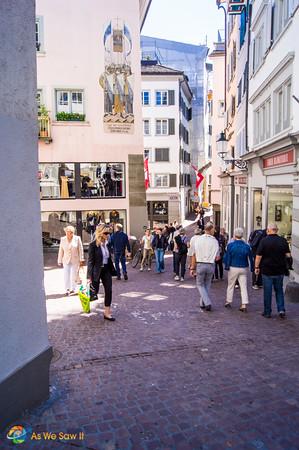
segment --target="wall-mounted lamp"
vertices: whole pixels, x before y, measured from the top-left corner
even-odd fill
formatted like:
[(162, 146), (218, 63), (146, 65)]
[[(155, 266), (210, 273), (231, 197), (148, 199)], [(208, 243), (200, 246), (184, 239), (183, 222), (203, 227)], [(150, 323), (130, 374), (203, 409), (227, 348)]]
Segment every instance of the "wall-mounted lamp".
[(238, 168), (242, 170), (246, 170), (248, 169), (247, 162), (241, 159), (226, 159), (226, 157), (228, 153), (227, 146), (228, 146), (228, 142), (225, 136), (225, 133), (221, 131), (219, 139), (215, 142), (217, 142), (217, 153), (219, 157), (223, 160), (226, 165), (233, 164)]

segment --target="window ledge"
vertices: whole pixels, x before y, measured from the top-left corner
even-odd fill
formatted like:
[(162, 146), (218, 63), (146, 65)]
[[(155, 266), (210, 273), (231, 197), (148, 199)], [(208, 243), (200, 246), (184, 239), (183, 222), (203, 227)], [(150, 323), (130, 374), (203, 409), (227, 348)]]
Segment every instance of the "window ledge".
[(46, 52), (44, 51), (36, 51), (36, 55), (40, 57), (45, 57), (46, 56)]
[(92, 126), (89, 124), (91, 123), (87, 121), (53, 121), (51, 122), (52, 126), (89, 126), (87, 127)]

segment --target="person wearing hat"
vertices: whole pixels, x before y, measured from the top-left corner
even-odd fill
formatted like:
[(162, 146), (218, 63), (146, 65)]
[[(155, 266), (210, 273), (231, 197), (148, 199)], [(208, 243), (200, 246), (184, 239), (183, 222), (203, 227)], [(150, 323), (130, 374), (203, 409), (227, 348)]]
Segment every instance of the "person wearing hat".
[(186, 270), (186, 263), (187, 259), (188, 247), (189, 243), (184, 229), (181, 228), (178, 235), (174, 239), (174, 251), (175, 271), (175, 275), (174, 280), (179, 281), (184, 281), (184, 278)]
[(72, 226), (68, 226), (64, 228), (66, 236), (62, 237), (60, 241), (58, 256), (58, 264), (59, 266), (63, 265), (64, 273), (64, 277), (65, 291), (67, 296), (75, 292), (76, 288), (76, 280), (78, 275), (79, 269), (84, 263), (84, 254), (82, 242), (80, 237), (75, 234), (75, 228)]

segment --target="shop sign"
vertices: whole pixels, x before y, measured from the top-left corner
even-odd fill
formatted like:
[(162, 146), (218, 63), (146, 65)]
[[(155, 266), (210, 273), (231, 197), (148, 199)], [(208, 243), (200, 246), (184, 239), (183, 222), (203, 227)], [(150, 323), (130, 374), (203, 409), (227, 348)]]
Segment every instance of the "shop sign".
[(247, 176), (235, 176), (234, 179), (235, 177), (234, 182), (235, 180), (235, 185), (246, 186), (247, 186)]
[(176, 194), (171, 195), (169, 196), (169, 200), (174, 201), (178, 201), (179, 200), (179, 196)]
[(242, 13), (243, 9), (245, 6), (245, 0), (229, 0), (228, 7), (228, 14), (231, 15), (237, 15)]
[(263, 159), (263, 168), (266, 169), (274, 167), (282, 166), (287, 165), (294, 163), (294, 151), (293, 149), (268, 157)]

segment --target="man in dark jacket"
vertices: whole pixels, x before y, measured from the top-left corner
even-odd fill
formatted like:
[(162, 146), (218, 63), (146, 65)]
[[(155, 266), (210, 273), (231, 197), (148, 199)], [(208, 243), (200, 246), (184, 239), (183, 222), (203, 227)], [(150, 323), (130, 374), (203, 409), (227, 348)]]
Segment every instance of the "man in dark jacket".
[(257, 276), (261, 271), (263, 280), (264, 292), (264, 311), (262, 315), (267, 318), (271, 318), (272, 294), (272, 287), (274, 288), (276, 299), (278, 313), (281, 319), (285, 317), (284, 295), (283, 288), (283, 279), (289, 266), (290, 269), (292, 264), (289, 246), (285, 238), (278, 236), (278, 228), (276, 224), (269, 224), (267, 228), (267, 236), (262, 239), (258, 247), (255, 262), (255, 272)]
[(110, 241), (111, 246), (114, 254), (114, 259), (117, 275), (117, 279), (120, 280), (121, 278), (121, 273), (119, 264), (121, 263), (124, 279), (128, 280), (126, 265), (126, 248), (129, 256), (131, 250), (129, 242), (128, 235), (122, 231), (124, 229), (120, 223), (115, 225), (116, 232), (112, 234)]
[(164, 254), (168, 244), (167, 238), (163, 235), (162, 234), (162, 228), (158, 228), (152, 242), (152, 246), (154, 250), (155, 254), (156, 262), (156, 272), (158, 273), (162, 273), (165, 271), (164, 268)]
[[(248, 243), (251, 247), (252, 253), (254, 260), (255, 260), (258, 247), (260, 242), (263, 238), (267, 236), (267, 234), (266, 229), (257, 229), (253, 231), (252, 231), (249, 237)], [(262, 276), (260, 272), (256, 276), (255, 271), (253, 271), (252, 276), (252, 288), (254, 289), (258, 289), (262, 287)]]

